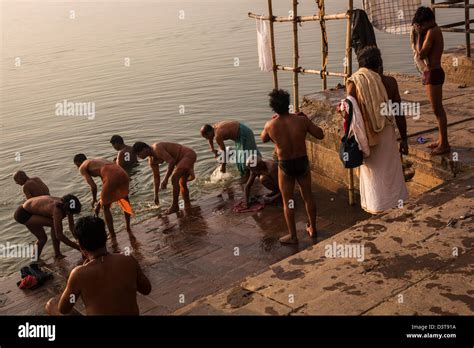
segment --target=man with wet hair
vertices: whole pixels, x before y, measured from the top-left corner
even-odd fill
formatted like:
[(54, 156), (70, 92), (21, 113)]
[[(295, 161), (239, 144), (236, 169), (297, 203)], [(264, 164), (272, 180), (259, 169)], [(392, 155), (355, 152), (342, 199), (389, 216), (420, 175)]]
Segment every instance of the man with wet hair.
[(87, 258), (84, 264), (73, 269), (69, 276), (66, 287), (59, 299), (56, 297), (49, 300), (45, 308), (47, 313), (51, 315), (68, 314), (73, 308), (78, 298), (82, 297), (87, 315), (139, 315), (139, 308), (137, 302), (137, 292), (147, 296), (151, 291), (151, 285), (149, 280), (145, 275), (136, 259), (130, 255), (108, 253), (106, 245), (107, 236), (104, 221), (96, 216), (87, 216), (79, 219), (76, 224), (75, 229), (80, 248), (83, 254)]
[(278, 165), (272, 160), (264, 160), (260, 157), (254, 156), (255, 158), (249, 157), (247, 161), (247, 167), (250, 172), (249, 180), (246, 183), (244, 191), (244, 203), (247, 208), (250, 201), (250, 194), (251, 188), (254, 182), (257, 178), (264, 187), (271, 191), (270, 193), (264, 196), (264, 203), (272, 203), (281, 197), (281, 195), (278, 184)]
[(438, 138), (436, 142), (427, 146), (432, 149), (431, 155), (440, 155), (451, 152), (447, 132), (447, 117), (443, 105), (443, 95), (442, 91), (445, 78), (445, 73), (441, 66), (441, 59), (444, 48), (444, 41), (442, 32), (435, 20), (435, 16), (432, 10), (428, 7), (420, 6), (417, 10), (412, 21), (412, 24), (416, 34), (417, 39), (414, 43), (415, 55), (415, 59), (424, 62), (422, 84), (426, 86), (426, 91), (431, 104), (432, 109), (437, 119), (438, 127)]
[(126, 145), (123, 139), (120, 135), (113, 135), (110, 140), (110, 142), (115, 150), (118, 151), (117, 157), (113, 160), (119, 165), (123, 168), (128, 168), (138, 164), (137, 156), (133, 151), (132, 146)]
[[(80, 173), (85, 179), (88, 184), (91, 188), (92, 198), (92, 207), (95, 207), (95, 214), (98, 215), (102, 206), (103, 207), (105, 220), (111, 238), (115, 240), (116, 236), (113, 223), (113, 219), (110, 208), (112, 203), (117, 202), (124, 214), (127, 232), (131, 235), (130, 216), (134, 214), (128, 198), (129, 190), (129, 176), (121, 166), (102, 158), (89, 159), (83, 154), (76, 154), (73, 159), (74, 163), (78, 168)], [(91, 177), (100, 177), (102, 181), (102, 188), (99, 202), (97, 202), (97, 186)]]
[[(221, 163), (221, 172), (225, 174), (227, 157), (226, 151), (225, 140), (233, 140), (235, 144), (236, 165), (244, 182), (248, 179), (249, 172), (246, 167), (246, 162), (248, 157), (254, 155), (261, 156), (255, 141), (255, 137), (253, 131), (246, 125), (237, 121), (224, 121), (216, 123), (212, 126), (208, 124), (204, 125), (200, 131), (202, 137), (208, 140), (210, 148), (216, 159), (220, 159)], [(214, 139), (220, 148), (220, 152), (214, 148)]]
[(310, 237), (316, 237), (316, 206), (312, 195), (311, 176), (305, 141), (307, 133), (318, 139), (323, 139), (324, 135), (323, 130), (317, 126), (305, 115), (301, 113), (295, 114), (289, 112), (290, 97), (287, 91), (274, 89), (270, 94), (270, 106), (276, 113), (271, 120), (266, 123), (264, 129), (261, 134), (262, 141), (267, 142), (272, 141), (275, 145), (278, 158), (278, 181), (283, 200), (285, 218), (288, 226), (289, 234), (280, 238), (280, 242), (286, 244), (294, 244), (298, 243), (295, 221), (294, 210), (294, 194), (295, 182), (298, 182), (301, 195), (304, 201), (309, 223), (307, 224), (306, 229)]
[(60, 259), (66, 257), (60, 253), (60, 241), (72, 248), (79, 250), (79, 246), (64, 235), (62, 221), (67, 216), (70, 230), (74, 237), (74, 219), (73, 215), (81, 213), (81, 204), (78, 198), (73, 195), (69, 194), (59, 198), (46, 195), (30, 198), (17, 208), (14, 214), (14, 219), (19, 223), (25, 225), (28, 229), (37, 239), (37, 252), (36, 259), (40, 258), (43, 248), (47, 240), (47, 236), (43, 227), (51, 227), (51, 236), (56, 259)]
[(25, 172), (20, 170), (15, 173), (13, 177), (14, 180), (18, 185), (22, 186), (23, 191), (27, 199), (34, 197), (45, 195), (50, 195), (49, 189), (45, 183), (38, 177), (29, 178)]
[[(166, 189), (170, 177), (173, 187), (173, 200), (170, 208), (166, 210), (165, 214), (171, 214), (179, 211), (179, 207), (178, 200), (180, 191), (186, 208), (190, 207), (190, 198), (187, 183), (195, 179), (194, 167), (197, 157), (196, 153), (190, 148), (177, 143), (165, 142), (156, 143), (150, 146), (143, 142), (137, 142), (133, 145), (133, 149), (139, 158), (143, 159), (148, 158), (149, 164), (153, 172), (154, 188), (154, 203), (159, 206), (159, 189)], [(159, 165), (164, 162), (168, 162), (168, 168), (160, 187), (160, 176)]]

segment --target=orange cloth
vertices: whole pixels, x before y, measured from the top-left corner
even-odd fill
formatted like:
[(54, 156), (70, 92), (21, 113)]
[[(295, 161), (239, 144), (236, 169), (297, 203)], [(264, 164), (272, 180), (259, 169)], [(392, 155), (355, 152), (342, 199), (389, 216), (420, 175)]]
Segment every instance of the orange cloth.
[(123, 211), (133, 215), (133, 211), (129, 203), (126, 199), (129, 193), (129, 179), (128, 175), (124, 169), (115, 163), (111, 163), (103, 166), (101, 169), (100, 174), (103, 182), (100, 201), (102, 206), (111, 204), (116, 201)]

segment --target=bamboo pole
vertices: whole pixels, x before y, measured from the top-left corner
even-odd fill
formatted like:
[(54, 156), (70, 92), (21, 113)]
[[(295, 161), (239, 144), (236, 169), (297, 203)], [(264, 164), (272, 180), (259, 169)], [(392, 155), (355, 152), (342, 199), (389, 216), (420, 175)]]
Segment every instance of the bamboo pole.
[(298, 0), (293, 0), (292, 10), (293, 12), (293, 85), (294, 107), (294, 112), (299, 112), (299, 89), (298, 80), (299, 68), (298, 64), (299, 60), (298, 37), (298, 18), (297, 16)]
[(322, 89), (325, 90), (327, 89), (327, 74), (324, 73), (328, 70), (327, 69), (328, 49), (327, 36), (325, 21), (325, 4), (324, 0), (317, 0), (319, 11), (321, 32), (321, 46), (322, 68), (321, 76), (322, 78)]
[[(346, 73), (341, 73), (324, 71), (318, 70), (301, 68), (300, 66), (299, 71), (299, 72), (303, 74), (310, 74), (321, 75), (323, 74), (327, 76), (332, 76), (346, 78)], [(292, 67), (277, 65), (277, 69), (283, 71), (289, 71), (293, 72), (293, 67)]]
[(275, 46), (274, 33), (274, 26), (272, 0), (268, 0), (268, 8), (270, 21), (270, 25), (271, 51), (273, 70), (273, 87), (274, 89), (278, 89), (278, 82), (276, 58)]
[[(352, 61), (351, 38), (351, 32), (353, 4), (353, 0), (349, 0), (348, 9), (348, 15), (346, 27), (346, 32), (345, 55), (345, 71), (346, 75), (345, 79), (345, 83), (347, 83), (347, 79), (351, 76), (352, 72)], [(349, 201), (349, 205), (355, 205), (354, 193), (355, 189), (354, 188), (354, 175), (353, 170), (351, 167), (348, 172), (349, 178), (349, 190), (348, 195)]]
[(466, 53), (467, 57), (471, 57), (470, 32), (470, 17), (469, 0), (465, 0), (465, 26), (466, 34), (465, 32), (466, 38)]
[[(298, 22), (320, 21), (320, 16), (318, 15), (314, 15), (312, 16), (295, 16)], [(347, 13), (341, 13), (337, 14), (325, 15), (324, 18), (326, 20), (333, 20), (346, 19), (347, 17)], [(274, 22), (292, 22), (295, 20), (291, 17), (279, 16), (274, 16)], [(256, 19), (270, 20), (270, 16), (266, 16), (255, 14), (251, 12), (248, 12), (248, 17)]]

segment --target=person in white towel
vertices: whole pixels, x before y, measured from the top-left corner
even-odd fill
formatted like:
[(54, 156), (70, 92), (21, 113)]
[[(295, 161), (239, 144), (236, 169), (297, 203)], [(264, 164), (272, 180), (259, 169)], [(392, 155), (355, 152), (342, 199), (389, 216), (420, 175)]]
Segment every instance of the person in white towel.
[[(391, 105), (401, 102), (397, 81), (393, 77), (383, 75), (383, 63), (380, 51), (377, 47), (371, 46), (363, 49), (358, 56), (359, 70), (347, 81), (347, 96), (356, 103), (353, 122), (350, 129), (354, 131), (360, 147), (361, 143), (366, 147), (361, 149), (364, 154), (364, 162), (360, 169), (360, 181), (361, 207), (368, 212), (374, 214), (381, 213), (389, 209), (400, 206), (408, 197), (408, 192), (405, 184), (400, 154), (408, 154), (406, 122), (404, 115), (383, 115), (383, 110), (387, 103)], [(399, 130), (401, 141), (398, 149), (395, 129), (395, 124)], [(363, 125), (356, 127), (358, 123)]]

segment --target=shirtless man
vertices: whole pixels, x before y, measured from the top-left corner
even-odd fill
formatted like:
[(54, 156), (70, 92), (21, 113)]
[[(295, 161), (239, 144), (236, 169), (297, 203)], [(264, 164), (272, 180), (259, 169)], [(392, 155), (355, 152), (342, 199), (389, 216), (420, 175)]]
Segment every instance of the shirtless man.
[(294, 214), (293, 197), (295, 182), (297, 181), (299, 185), (301, 194), (305, 204), (308, 219), (307, 230), (310, 237), (316, 237), (316, 206), (312, 194), (311, 179), (305, 141), (307, 132), (318, 139), (322, 139), (324, 136), (322, 129), (315, 125), (303, 114), (289, 114), (290, 95), (285, 91), (281, 90), (273, 90), (270, 94), (270, 106), (276, 113), (271, 120), (266, 123), (264, 129), (261, 134), (262, 141), (265, 142), (271, 141), (275, 143), (278, 159), (278, 181), (284, 204), (284, 212), (289, 232), (289, 234), (280, 238), (280, 242), (286, 244), (294, 244), (298, 243)]
[(40, 178), (36, 177), (29, 178), (25, 172), (20, 170), (15, 173), (13, 177), (14, 181), (23, 188), (23, 191), (27, 199), (34, 197), (45, 195), (50, 195), (49, 189)]
[(137, 164), (138, 164), (138, 160), (136, 155), (133, 151), (132, 146), (126, 145), (123, 139), (120, 135), (113, 135), (110, 140), (110, 142), (115, 150), (119, 151), (118, 152), (117, 156), (114, 161), (123, 168), (128, 168)]
[[(129, 191), (129, 179), (128, 175), (123, 168), (116, 164), (107, 160), (101, 158), (89, 159), (83, 154), (76, 154), (73, 159), (74, 163), (79, 169), (80, 174), (84, 177), (91, 189), (92, 197), (92, 207), (95, 207), (95, 214), (98, 215), (103, 206), (104, 216), (111, 239), (116, 239), (113, 223), (113, 219), (110, 209), (112, 203), (115, 202), (123, 209), (126, 225), (126, 229), (129, 234), (132, 233), (130, 225), (130, 217), (133, 213), (128, 197)], [(99, 202), (97, 202), (97, 186), (91, 177), (100, 177), (102, 181), (102, 188)]]
[(412, 23), (418, 35), (418, 40), (415, 46), (416, 53), (418, 58), (424, 61), (426, 66), (423, 75), (422, 83), (426, 86), (426, 91), (438, 123), (438, 141), (429, 145), (432, 150), (431, 155), (439, 155), (450, 152), (450, 147), (447, 132), (447, 118), (442, 101), (443, 97), (442, 90), (445, 78), (445, 74), (441, 66), (441, 58), (444, 48), (443, 34), (435, 21), (435, 17), (433, 12), (430, 8), (422, 6), (417, 10), (413, 19)]
[(62, 221), (67, 216), (70, 230), (74, 236), (74, 219), (73, 215), (81, 212), (81, 204), (78, 198), (69, 194), (61, 198), (44, 195), (31, 198), (18, 207), (14, 214), (14, 219), (19, 223), (25, 225), (32, 234), (38, 239), (36, 243), (37, 247), (37, 252), (36, 259), (39, 259), (44, 246), (47, 240), (47, 236), (43, 227), (51, 227), (51, 236), (56, 259), (60, 259), (66, 257), (60, 253), (60, 241), (75, 249), (79, 250), (79, 246), (64, 235)]
[(245, 204), (247, 208), (250, 201), (250, 191), (254, 181), (258, 178), (263, 186), (271, 191), (271, 192), (264, 197), (264, 202), (271, 203), (281, 197), (281, 194), (278, 185), (278, 165), (272, 160), (263, 160), (259, 157), (256, 158), (256, 165), (251, 165), (250, 160), (255, 161), (250, 156), (247, 162), (247, 167), (250, 172), (250, 175), (244, 190)]
[(75, 229), (81, 250), (87, 258), (83, 265), (75, 268), (71, 271), (66, 287), (59, 299), (56, 297), (49, 300), (45, 308), (47, 313), (51, 315), (69, 314), (78, 298), (82, 297), (87, 315), (139, 315), (139, 309), (136, 296), (137, 291), (142, 294), (147, 295), (152, 291), (150, 282), (141, 269), (139, 264), (133, 256), (127, 256), (120, 254), (108, 254), (106, 246), (107, 237), (103, 220), (97, 217), (87, 216), (79, 219), (76, 224)]
[[(248, 178), (249, 172), (245, 165), (248, 157), (254, 155), (261, 156), (256, 144), (254, 134), (252, 130), (244, 124), (237, 121), (222, 121), (212, 126), (208, 124), (204, 125), (200, 130), (201, 136), (208, 140), (211, 150), (214, 154), (215, 158), (220, 160), (221, 164), (221, 172), (226, 173), (226, 149), (224, 141), (227, 140), (232, 140), (235, 142), (236, 158), (236, 164), (240, 174), (245, 182)], [(221, 151), (216, 150), (214, 146), (214, 138)]]
[(186, 183), (195, 179), (194, 166), (197, 156), (195, 152), (190, 148), (177, 143), (165, 142), (156, 143), (150, 146), (143, 142), (137, 142), (133, 145), (133, 149), (139, 158), (144, 159), (148, 157), (149, 163), (153, 173), (154, 183), (154, 203), (159, 206), (160, 173), (159, 170), (159, 165), (164, 162), (168, 162), (168, 168), (162, 183), (161, 184), (161, 189), (166, 189), (170, 177), (173, 187), (173, 199), (171, 207), (166, 210), (165, 214), (171, 214), (179, 211), (178, 199), (180, 190), (186, 208), (190, 207), (189, 191)]

